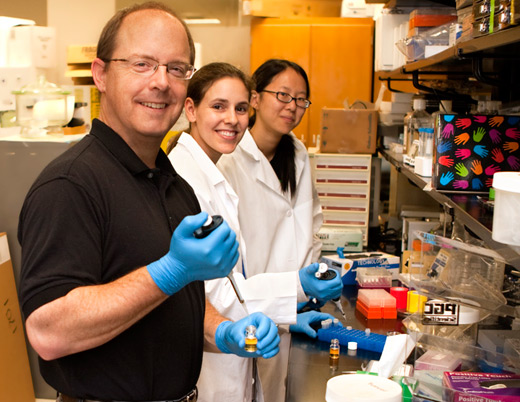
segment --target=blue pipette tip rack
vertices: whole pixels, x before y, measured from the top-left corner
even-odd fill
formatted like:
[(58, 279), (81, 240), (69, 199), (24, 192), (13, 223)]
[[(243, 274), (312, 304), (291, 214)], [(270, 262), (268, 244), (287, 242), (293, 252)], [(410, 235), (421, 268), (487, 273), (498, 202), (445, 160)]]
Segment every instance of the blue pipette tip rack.
[(348, 346), (348, 342), (357, 342), (358, 348), (360, 349), (382, 353), (386, 340), (387, 336), (370, 332), (368, 334), (364, 331), (353, 329), (349, 329), (339, 326), (334, 326), (326, 329), (322, 328), (317, 331), (319, 340), (322, 341), (329, 342), (335, 338), (339, 340), (340, 345)]

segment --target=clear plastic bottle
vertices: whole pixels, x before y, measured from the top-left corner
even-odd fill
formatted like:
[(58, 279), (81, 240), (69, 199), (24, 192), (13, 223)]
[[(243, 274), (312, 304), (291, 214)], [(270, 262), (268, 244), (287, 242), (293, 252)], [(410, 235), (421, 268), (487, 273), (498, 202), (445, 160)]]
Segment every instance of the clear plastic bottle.
[(413, 100), (413, 112), (409, 118), (408, 122), (408, 135), (406, 147), (407, 156), (404, 160), (404, 162), (414, 167), (415, 162), (414, 161), (418, 151), (419, 141), (419, 128), (433, 128), (432, 116), (426, 111), (426, 100), (421, 98), (417, 98)]

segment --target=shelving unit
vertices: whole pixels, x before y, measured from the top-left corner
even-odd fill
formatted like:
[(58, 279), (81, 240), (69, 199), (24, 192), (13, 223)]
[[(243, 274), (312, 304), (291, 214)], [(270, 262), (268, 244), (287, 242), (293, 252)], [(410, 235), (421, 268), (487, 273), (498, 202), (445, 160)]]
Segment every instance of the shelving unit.
[(520, 78), (518, 72), (518, 63), (520, 63), (520, 25), (494, 33), (459, 43), (429, 58), (410, 63), (388, 72), (380, 72), (380, 80), (390, 81), (395, 80), (412, 79), (416, 88), (423, 90), (428, 90), (418, 82), (434, 75), (438, 79), (440, 74), (446, 80), (459, 80), (463, 77), (472, 77), (476, 80), (496, 88), (495, 97), (499, 98), (505, 102), (515, 102), (520, 101)]
[[(516, 26), (495, 33), (459, 43), (429, 58), (410, 63), (392, 71), (386, 72), (380, 72), (380, 79), (384, 80), (401, 79), (412, 76), (415, 86), (419, 81), (419, 77), (439, 75), (451, 80), (472, 77), (495, 87), (495, 97), (504, 101), (516, 103), (520, 100), (520, 75), (517, 68), (520, 63), (520, 26)], [(492, 240), (492, 211), (483, 201), (483, 197), (474, 194), (462, 193), (443, 193), (432, 188), (430, 178), (424, 178), (415, 174), (413, 170), (402, 162), (402, 155), (394, 154), (385, 150), (380, 150), (381, 154), (403, 175), (451, 213), (489, 247), (497, 251), (510, 266), (520, 269), (520, 254), (510, 246)], [(488, 71), (483, 73), (484, 64)], [(423, 89), (419, 83), (418, 88)]]
[(475, 194), (459, 193), (442, 193), (432, 188), (431, 183), (431, 179), (422, 177), (415, 174), (412, 168), (402, 162), (402, 155), (393, 153), (386, 150), (379, 150), (383, 157), (391, 163), (396, 168), (398, 172), (404, 175), (413, 183), (424, 191), (447, 210), (451, 210), (457, 219), (461, 222), (472, 232), (482, 240), (486, 245), (499, 253), (508, 264), (520, 270), (520, 254), (507, 245), (497, 242), (492, 239), (492, 210), (484, 204), (483, 198)]

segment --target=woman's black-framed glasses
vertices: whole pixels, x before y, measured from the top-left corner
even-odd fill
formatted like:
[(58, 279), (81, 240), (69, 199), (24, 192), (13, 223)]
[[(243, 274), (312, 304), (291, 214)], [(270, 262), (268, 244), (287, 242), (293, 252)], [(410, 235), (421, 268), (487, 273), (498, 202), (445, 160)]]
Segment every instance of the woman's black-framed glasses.
[(280, 101), (284, 103), (289, 103), (293, 101), (294, 100), (297, 106), (301, 107), (302, 108), (308, 108), (311, 104), (311, 103), (308, 99), (300, 97), (294, 97), (287, 93), (286, 92), (278, 91), (263, 90), (259, 92), (265, 92), (275, 94), (277, 99)]

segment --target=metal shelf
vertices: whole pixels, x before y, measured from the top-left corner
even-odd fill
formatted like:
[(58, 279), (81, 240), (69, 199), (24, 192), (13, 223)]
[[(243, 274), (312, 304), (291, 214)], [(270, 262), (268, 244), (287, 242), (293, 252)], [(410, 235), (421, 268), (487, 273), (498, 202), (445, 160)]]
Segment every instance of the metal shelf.
[(508, 245), (494, 241), (492, 238), (492, 212), (484, 206), (476, 194), (456, 193), (445, 193), (435, 190), (431, 185), (431, 179), (422, 177), (415, 174), (412, 168), (402, 162), (402, 155), (385, 150), (378, 150), (385, 159), (393, 165), (400, 173), (405, 175), (409, 180), (424, 191), (432, 198), (440, 204), (449, 209), (453, 209), (456, 218), (461, 222), (487, 245), (501, 255), (508, 264), (520, 270), (520, 254)]
[(442, 74), (442, 68), (444, 64), (453, 65), (460, 64), (462, 58), (473, 53), (485, 51), (493, 51), (520, 42), (520, 26), (510, 28), (488, 35), (455, 44), (455, 45), (429, 58), (410, 63), (388, 72), (380, 72), (381, 79), (396, 78), (418, 71), (430, 69), (434, 69)]

